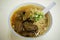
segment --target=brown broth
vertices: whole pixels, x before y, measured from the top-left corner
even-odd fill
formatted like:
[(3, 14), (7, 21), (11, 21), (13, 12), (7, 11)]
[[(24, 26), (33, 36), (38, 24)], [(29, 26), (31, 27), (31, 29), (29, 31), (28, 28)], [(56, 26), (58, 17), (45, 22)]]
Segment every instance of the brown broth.
[[(25, 30), (26, 28), (24, 29), (24, 27), (23, 24), (25, 24), (23, 22), (25, 20), (30, 17), (30, 9), (32, 8), (32, 9), (35, 9), (35, 8), (37, 9), (40, 10), (40, 11), (43, 10), (43, 7), (40, 6), (35, 6), (35, 5), (26, 5), (26, 6), (23, 6), (17, 9), (19, 9), (13, 12), (13, 15), (12, 15), (10, 20), (11, 20), (11, 25), (15, 32), (16, 32), (21, 35), (26, 37), (36, 37), (45, 33), (48, 28), (49, 19), (48, 18), (49, 18), (49, 16), (48, 13), (45, 15), (45, 19), (40, 20), (40, 22), (37, 22), (37, 24), (35, 23), (34, 24), (38, 25), (39, 27), (35, 30), (31, 32), (30, 31), (27, 31)], [(29, 26), (29, 24), (27, 23), (27, 27), (29, 28), (28, 26)], [(33, 30), (31, 28), (26, 30)], [(23, 12), (24, 13), (25, 12), (25, 14), (23, 14), (21, 12)], [(33, 25), (31, 24), (30, 27)], [(23, 15), (23, 17), (21, 15)], [(39, 34), (37, 35), (37, 33)], [(39, 31), (39, 30), (41, 30)], [(43, 21), (42, 20), (43, 20)], [(41, 21), (42, 21), (42, 22)], [(34, 26), (35, 27), (35, 26)], [(37, 29), (38, 29), (38, 30)], [(37, 30), (37, 31), (36, 30)]]

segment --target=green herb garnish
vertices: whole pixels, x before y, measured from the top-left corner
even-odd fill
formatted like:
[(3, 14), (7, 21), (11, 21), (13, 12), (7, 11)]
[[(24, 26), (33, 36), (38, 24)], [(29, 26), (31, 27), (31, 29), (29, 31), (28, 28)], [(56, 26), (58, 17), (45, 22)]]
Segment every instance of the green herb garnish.
[(34, 15), (32, 15), (31, 14), (30, 19), (35, 21), (36, 22), (40, 20), (40, 19), (44, 17), (43, 12), (35, 12)]

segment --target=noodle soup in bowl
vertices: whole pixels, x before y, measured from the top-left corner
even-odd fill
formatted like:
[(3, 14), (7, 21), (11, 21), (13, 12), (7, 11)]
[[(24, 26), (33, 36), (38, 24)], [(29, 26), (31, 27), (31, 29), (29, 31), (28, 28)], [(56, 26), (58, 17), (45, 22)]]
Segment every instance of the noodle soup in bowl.
[[(24, 3), (18, 6), (17, 8), (14, 9), (12, 12), (9, 19), (9, 23), (11, 30), (17, 36), (21, 37), (21, 38), (36, 38), (37, 37), (43, 36), (44, 34), (47, 33), (51, 27), (51, 24), (52, 24), (52, 17), (50, 12), (48, 12), (44, 15), (44, 17), (43, 16), (41, 16), (41, 19), (39, 19), (40, 16), (39, 17), (34, 17), (35, 16), (35, 14), (38, 14), (39, 15), (38, 11), (42, 11), (45, 7), (42, 5), (36, 3)], [(32, 15), (33, 17), (31, 17)], [(38, 19), (39, 19), (39, 20)]]

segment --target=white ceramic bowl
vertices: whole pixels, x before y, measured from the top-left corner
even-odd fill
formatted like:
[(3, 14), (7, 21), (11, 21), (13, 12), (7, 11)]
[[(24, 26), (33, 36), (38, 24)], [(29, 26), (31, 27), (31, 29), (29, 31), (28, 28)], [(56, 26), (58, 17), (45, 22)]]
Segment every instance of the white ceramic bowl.
[[(46, 8), (42, 5), (37, 3), (33, 3), (29, 2), (30, 3), (24, 3), (19, 5), (11, 11), (13, 12), (11, 14), (10, 12), (9, 18), (8, 22), (9, 20), (9, 26), (10, 28), (13, 33), (14, 34), (20, 38), (24, 38), (28, 40), (33, 40), (34, 38), (38, 38), (36, 37), (24, 37), (15, 32), (13, 28), (11, 27), (10, 18), (15, 10), (22, 6), (26, 5), (31, 4), (39, 6), (43, 6), (41, 7)], [(47, 31), (42, 35), (38, 36), (39, 37), (40, 37), (44, 35), (50, 30), (52, 23), (52, 17), (50, 12), (49, 11), (50, 20), (49, 27)]]

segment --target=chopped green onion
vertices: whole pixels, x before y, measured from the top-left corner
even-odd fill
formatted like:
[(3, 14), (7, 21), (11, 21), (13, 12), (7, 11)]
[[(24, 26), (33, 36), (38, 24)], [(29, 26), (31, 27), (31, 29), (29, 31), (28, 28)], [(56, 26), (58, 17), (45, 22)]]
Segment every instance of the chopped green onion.
[(33, 17), (33, 15), (30, 16), (30, 19), (32, 19), (36, 22), (40, 20), (40, 19), (44, 17), (43, 12), (35, 12)]

